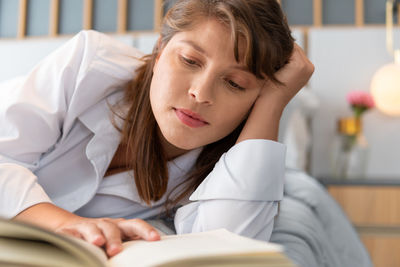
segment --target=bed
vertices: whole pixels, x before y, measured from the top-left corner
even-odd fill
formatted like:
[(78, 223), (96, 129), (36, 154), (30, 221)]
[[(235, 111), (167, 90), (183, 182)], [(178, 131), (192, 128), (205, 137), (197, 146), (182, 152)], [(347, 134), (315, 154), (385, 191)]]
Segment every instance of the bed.
[[(369, 256), (352, 226), (341, 209), (318, 181), (307, 174), (307, 167), (309, 163), (309, 151), (312, 144), (309, 128), (309, 119), (318, 107), (319, 103), (318, 99), (309, 89), (304, 89), (290, 103), (282, 116), (279, 137), (280, 141), (287, 145), (287, 168), (285, 184), (284, 198), (280, 205), (279, 214), (276, 218), (271, 241), (283, 245), (286, 253), (298, 266), (307, 267), (336, 267), (373, 266)], [(25, 74), (30, 69), (43, 57), (64, 43), (69, 37), (18, 40), (0, 40), (0, 56), (3, 60), (0, 66), (0, 82)], [(127, 44), (137, 47), (144, 52), (150, 52), (157, 39), (157, 34), (144, 33), (140, 35), (114, 35), (114, 37)], [(152, 223), (163, 231), (169, 233), (174, 233), (170, 223), (160, 220), (152, 221)], [(293, 31), (297, 41), (301, 46), (304, 42), (303, 36), (300, 31)]]
[(285, 248), (286, 253), (298, 266), (317, 267), (348, 267), (361, 266), (365, 267), (372, 266), (371, 260), (366, 250), (353, 227), (339, 206), (330, 196), (323, 186), (313, 178), (302, 171), (294, 169), (287, 169), (283, 201), (281, 201), (279, 214), (276, 218), (274, 229), (271, 238), (271, 242), (282, 244)]

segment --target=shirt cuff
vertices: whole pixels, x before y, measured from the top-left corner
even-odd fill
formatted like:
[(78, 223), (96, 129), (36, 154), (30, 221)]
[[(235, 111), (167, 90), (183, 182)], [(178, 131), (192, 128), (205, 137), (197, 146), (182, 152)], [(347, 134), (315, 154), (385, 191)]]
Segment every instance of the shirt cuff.
[(277, 201), (282, 200), (283, 196), (286, 146), (280, 143), (271, 140), (257, 139), (253, 139), (243, 141), (233, 146), (228, 152), (223, 154), (220, 159), (216, 164), (213, 170), (204, 180), (193, 193), (189, 199), (193, 201), (200, 200), (223, 199), (245, 200), (252, 201)]
[(0, 165), (0, 216), (8, 219), (12, 218), (24, 210), (36, 204), (45, 202), (52, 203), (49, 197), (45, 192), (43, 188), (37, 183), (37, 177), (30, 171), (26, 168), (15, 164), (4, 163)]

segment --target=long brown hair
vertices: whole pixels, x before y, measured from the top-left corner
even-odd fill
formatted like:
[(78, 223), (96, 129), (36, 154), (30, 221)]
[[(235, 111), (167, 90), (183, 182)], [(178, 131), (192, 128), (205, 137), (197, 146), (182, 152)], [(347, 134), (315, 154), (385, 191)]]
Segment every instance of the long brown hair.
[[(243, 61), (251, 72), (258, 78), (266, 78), (279, 83), (275, 76), (275, 72), (287, 62), (293, 49), (293, 39), (285, 18), (276, 0), (180, 0), (167, 13), (163, 21), (159, 42), (155, 47), (152, 54), (143, 57), (143, 65), (137, 69), (136, 76), (131, 85), (126, 89), (123, 101), (124, 105), (128, 105), (129, 109), (123, 118), (124, 122), (121, 132), (121, 145), (126, 146), (125, 156), (129, 164), (128, 168), (133, 170), (136, 185), (140, 198), (148, 204), (161, 199), (166, 192), (168, 183), (167, 159), (160, 142), (158, 135), (158, 126), (151, 108), (149, 94), (153, 68), (160, 49), (165, 46), (176, 33), (189, 30), (193, 27), (203, 18), (209, 18), (216, 19), (228, 27), (231, 32), (235, 58), (239, 63), (239, 41), (244, 41), (245, 46)], [(244, 120), (232, 133), (220, 140), (205, 146), (197, 159), (194, 168), (188, 172), (186, 180), (175, 189), (179, 189), (173, 200), (168, 199), (171, 205), (175, 205), (193, 191), (212, 170), (214, 166), (224, 152), (234, 145), (244, 125)]]

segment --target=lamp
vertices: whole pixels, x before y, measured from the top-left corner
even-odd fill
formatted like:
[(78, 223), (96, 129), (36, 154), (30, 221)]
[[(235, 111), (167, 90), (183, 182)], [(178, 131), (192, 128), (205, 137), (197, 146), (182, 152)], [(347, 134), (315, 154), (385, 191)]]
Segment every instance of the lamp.
[(386, 65), (380, 68), (373, 76), (370, 90), (376, 106), (379, 110), (388, 115), (396, 116), (400, 116), (400, 49), (396, 50), (393, 49), (393, 7), (397, 2), (397, 0), (387, 0), (386, 5), (386, 44), (388, 52), (394, 56), (395, 62)]

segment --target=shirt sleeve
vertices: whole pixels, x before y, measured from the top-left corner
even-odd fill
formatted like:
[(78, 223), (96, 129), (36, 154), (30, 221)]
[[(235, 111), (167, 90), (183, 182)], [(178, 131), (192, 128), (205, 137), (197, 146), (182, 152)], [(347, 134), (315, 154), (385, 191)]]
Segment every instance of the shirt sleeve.
[(220, 228), (224, 228), (241, 235), (262, 240), (269, 240), (272, 231), (274, 218), (278, 210), (278, 203), (283, 197), (285, 158), (286, 149), (284, 145), (274, 141), (257, 139), (258, 140), (245, 140), (232, 147), (227, 153), (223, 154), (212, 171), (198, 187), (189, 198), (192, 202), (178, 209), (175, 218), (175, 225), (177, 233), (200, 232)]
[[(76, 82), (85, 71), (95, 53), (98, 42), (94, 35), (89, 43), (87, 32), (81, 32), (61, 47), (41, 61), (29, 74), (0, 84), (0, 213), (0, 217), (11, 218), (23, 210), (33, 205), (44, 202), (51, 202), (50, 198), (39, 184), (34, 173), (40, 166), (40, 157), (52, 148), (61, 136), (66, 121), (66, 114), (71, 105), (70, 101), (73, 97)], [(88, 46), (92, 49), (83, 49)]]

